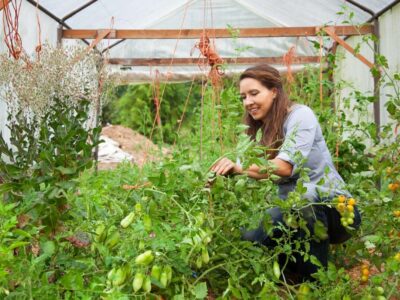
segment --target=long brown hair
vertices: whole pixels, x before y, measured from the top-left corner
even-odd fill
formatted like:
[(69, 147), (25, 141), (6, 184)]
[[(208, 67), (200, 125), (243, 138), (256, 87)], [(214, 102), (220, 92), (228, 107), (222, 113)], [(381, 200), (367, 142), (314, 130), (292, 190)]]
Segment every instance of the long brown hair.
[(260, 120), (254, 120), (250, 114), (246, 111), (244, 117), (244, 123), (249, 126), (246, 133), (254, 139), (256, 138), (257, 130), (262, 129), (262, 135), (261, 144), (271, 149), (268, 152), (270, 158), (274, 158), (278, 153), (278, 149), (282, 144), (284, 136), (283, 125), (288, 113), (288, 109), (292, 106), (292, 103), (283, 89), (281, 77), (278, 70), (267, 64), (260, 64), (255, 66), (254, 66), (247, 69), (240, 75), (240, 81), (246, 78), (251, 78), (259, 81), (262, 85), (271, 90), (275, 88), (277, 93), (270, 110), (264, 122)]

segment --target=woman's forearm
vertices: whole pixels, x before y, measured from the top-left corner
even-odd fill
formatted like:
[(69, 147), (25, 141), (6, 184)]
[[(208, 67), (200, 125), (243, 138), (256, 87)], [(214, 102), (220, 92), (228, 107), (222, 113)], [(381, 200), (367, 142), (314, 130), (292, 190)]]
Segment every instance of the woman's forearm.
[(242, 173), (246, 174), (250, 177), (256, 179), (264, 179), (269, 178), (270, 174), (264, 173), (260, 173), (256, 171), (246, 170)]
[[(274, 165), (274, 167), (272, 173), (281, 177), (288, 177), (292, 174), (293, 166), (289, 163), (280, 159), (276, 158), (269, 161)], [(250, 177), (256, 179), (265, 179), (269, 177), (271, 175), (268, 173), (260, 173), (260, 169), (262, 169), (258, 166), (253, 164), (247, 170), (243, 170), (243, 173), (246, 174)]]

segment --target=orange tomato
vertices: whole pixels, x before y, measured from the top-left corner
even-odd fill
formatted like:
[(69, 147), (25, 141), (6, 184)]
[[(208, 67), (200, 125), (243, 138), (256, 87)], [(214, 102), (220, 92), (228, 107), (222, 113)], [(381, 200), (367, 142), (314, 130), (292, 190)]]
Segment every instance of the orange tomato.
[(353, 198), (349, 198), (348, 205), (350, 205), (354, 206), (356, 204), (356, 200)]
[(388, 185), (389, 191), (390, 189), (393, 193), (394, 192), (399, 188), (399, 184), (397, 182), (395, 183), (391, 183)]
[(369, 268), (368, 264), (363, 264), (361, 267), (361, 269), (369, 269)]

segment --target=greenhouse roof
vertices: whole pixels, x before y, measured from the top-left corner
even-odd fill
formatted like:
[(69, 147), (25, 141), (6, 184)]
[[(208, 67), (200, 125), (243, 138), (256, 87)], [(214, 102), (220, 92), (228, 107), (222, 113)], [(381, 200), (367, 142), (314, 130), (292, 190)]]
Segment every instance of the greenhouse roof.
[[(153, 65), (168, 64), (168, 59), (183, 59), (178, 67), (174, 66), (174, 71), (184, 72), (194, 68), (185, 65), (185, 59), (200, 57), (199, 49), (194, 49), (199, 40), (200, 36), (185, 37), (182, 30), (199, 29), (229, 29), (231, 33), (237, 29), (237, 35), (241, 37), (244, 28), (280, 28), (330, 26), (368, 23), (400, 1), (386, 0), (266, 0), (151, 0), (144, 1), (132, 0), (116, 0), (112, 1), (98, 0), (85, 1), (79, 0), (27, 0), (64, 25), (64, 29), (73, 29), (73, 34), (69, 36), (63, 31), (64, 44), (69, 44), (68, 38), (84, 37), (87, 43), (93, 42), (95, 36), (85, 35), (87, 30), (112, 29), (111, 33), (97, 45), (97, 49), (106, 52), (112, 63), (118, 64), (115, 69), (122, 72), (148, 71), (148, 67), (140, 67), (134, 59), (159, 59), (151, 61)], [(234, 38), (234, 34), (230, 37), (212, 39), (219, 55), (224, 58), (275, 58), (282, 57), (294, 45), (297, 57), (309, 57), (309, 61), (301, 60), (297, 63), (318, 62), (310, 58), (319, 54), (310, 42), (319, 39), (305, 34), (294, 36), (277, 36), (271, 37), (253, 36)], [(179, 34), (169, 38), (157, 36), (153, 38), (146, 36), (148, 30), (163, 30), (159, 34), (172, 29), (178, 30)], [(135, 38), (117, 38), (121, 30), (146, 30)], [(325, 38), (323, 47), (328, 50), (332, 45), (332, 40)]]
[[(332, 0), (241, 0), (151, 0), (144, 1), (132, 0), (119, 0), (109, 1), (101, 0), (93, 1), (71, 0), (67, 1), (61, 0), (39, 0), (39, 4), (61, 20), (73, 12), (77, 13), (68, 18), (68, 24), (73, 28), (105, 28), (109, 26), (111, 17), (115, 17), (114, 24), (115, 28), (179, 28), (183, 17), (183, 11), (187, 8), (188, 12), (184, 27), (191, 28), (203, 28), (204, 8), (213, 12), (214, 26), (218, 27), (230, 24), (235, 27), (254, 27), (254, 24), (274, 26), (305, 26), (323, 24), (332, 22), (337, 24), (345, 19), (336, 14), (343, 10), (342, 6), (346, 5), (350, 11), (354, 12), (356, 22), (366, 22), (372, 15), (353, 5), (358, 3), (366, 9), (376, 14), (395, 1), (391, 0), (362, 0), (354, 1)], [(210, 22), (211, 16), (207, 16)], [(35, 0), (30, 1), (35, 4)]]

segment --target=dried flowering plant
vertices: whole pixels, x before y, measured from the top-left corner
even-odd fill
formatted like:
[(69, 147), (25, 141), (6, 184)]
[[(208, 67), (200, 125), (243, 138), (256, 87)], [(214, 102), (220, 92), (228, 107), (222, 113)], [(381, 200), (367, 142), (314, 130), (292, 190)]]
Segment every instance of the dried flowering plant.
[(98, 111), (101, 100), (101, 87), (108, 83), (101, 57), (92, 51), (88, 53), (82, 48), (53, 48), (45, 45), (39, 59), (34, 61), (18, 60), (4, 55), (0, 57), (0, 98), (7, 103), (8, 111), (7, 126), (10, 132), (9, 142), (0, 133), (0, 177), (3, 182), (0, 186), (0, 196), (10, 202), (19, 203), (14, 214), (28, 216), (33, 224), (44, 226), (43, 231), (52, 234), (69, 216), (66, 212), (69, 205), (67, 194), (76, 192), (78, 183), (76, 179), (82, 171), (92, 166), (94, 148), (99, 144), (100, 128), (91, 123), (94, 113)]
[(0, 85), (1, 97), (7, 104), (10, 115), (22, 110), (28, 116), (39, 119), (45, 115), (52, 106), (55, 98), (62, 99), (66, 101), (79, 101), (86, 98), (93, 106), (100, 95), (99, 83), (108, 82), (108, 78), (102, 65), (103, 61), (100, 55), (93, 51), (86, 53), (84, 47), (53, 47), (47, 44), (42, 47), (40, 59), (27, 63), (23, 60), (15, 60), (7, 55), (0, 55)]

